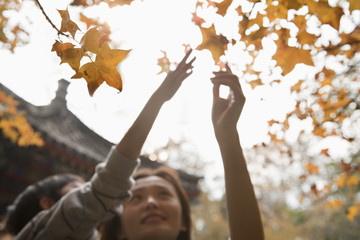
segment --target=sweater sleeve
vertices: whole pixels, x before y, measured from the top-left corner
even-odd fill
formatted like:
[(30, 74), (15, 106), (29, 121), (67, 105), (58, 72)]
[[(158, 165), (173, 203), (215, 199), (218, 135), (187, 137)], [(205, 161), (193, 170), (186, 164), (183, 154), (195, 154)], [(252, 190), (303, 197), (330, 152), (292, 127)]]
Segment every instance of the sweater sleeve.
[[(96, 228), (99, 223), (110, 218), (115, 214), (119, 214), (122, 209), (122, 205), (130, 196), (130, 189), (134, 181), (131, 176), (138, 166), (139, 161), (130, 160), (124, 157), (117, 152), (115, 146), (113, 146), (105, 162), (98, 164), (94, 174), (90, 181), (83, 186), (72, 191), (66, 195), (53, 206), (47, 214), (43, 214), (42, 218), (34, 218), (37, 222), (29, 222), (16, 238), (17, 239), (77, 239), (81, 240), (96, 239)], [(31, 232), (25, 228), (32, 228)], [(27, 236), (22, 236), (23, 231)], [(45, 217), (48, 220), (44, 221)]]

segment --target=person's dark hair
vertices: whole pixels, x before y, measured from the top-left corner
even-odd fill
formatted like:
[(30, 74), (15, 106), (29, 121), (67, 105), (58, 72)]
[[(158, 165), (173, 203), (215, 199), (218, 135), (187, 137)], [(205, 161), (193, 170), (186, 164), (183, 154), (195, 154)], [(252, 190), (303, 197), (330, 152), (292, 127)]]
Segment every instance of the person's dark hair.
[[(179, 198), (182, 209), (182, 220), (184, 223), (187, 231), (181, 231), (178, 236), (176, 240), (191, 240), (192, 224), (190, 208), (190, 204), (186, 193), (181, 183), (178, 173), (174, 169), (167, 167), (163, 166), (155, 169), (145, 168), (141, 169), (135, 172), (133, 176), (134, 180), (145, 178), (151, 176), (157, 176), (162, 178), (171, 183), (174, 187), (176, 191)], [(103, 223), (100, 229), (101, 237), (102, 240), (116, 240), (118, 233), (121, 229), (121, 220), (120, 216), (114, 216), (113, 218)]]
[(39, 181), (34, 184), (29, 186), (17, 196), (13, 203), (7, 209), (7, 213), (6, 230), (10, 233), (15, 235), (20, 232), (23, 227), (38, 213), (43, 210), (40, 205), (40, 201), (42, 197), (46, 197), (50, 198), (55, 201), (58, 201), (62, 196), (61, 191), (63, 187), (72, 182), (83, 182), (84, 180), (79, 176), (72, 174), (56, 174), (58, 175), (53, 175)]

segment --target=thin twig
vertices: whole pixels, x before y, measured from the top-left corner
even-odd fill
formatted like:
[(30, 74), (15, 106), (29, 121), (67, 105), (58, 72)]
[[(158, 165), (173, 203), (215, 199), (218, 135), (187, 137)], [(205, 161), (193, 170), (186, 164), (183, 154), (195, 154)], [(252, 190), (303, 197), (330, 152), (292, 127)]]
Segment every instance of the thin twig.
[(39, 1), (40, 0), (35, 0), (44, 16), (45, 16), (46, 19), (56, 31), (57, 31), (58, 35), (62, 35), (67, 36), (67, 35), (58, 29), (52, 22), (45, 12), (42, 6)]

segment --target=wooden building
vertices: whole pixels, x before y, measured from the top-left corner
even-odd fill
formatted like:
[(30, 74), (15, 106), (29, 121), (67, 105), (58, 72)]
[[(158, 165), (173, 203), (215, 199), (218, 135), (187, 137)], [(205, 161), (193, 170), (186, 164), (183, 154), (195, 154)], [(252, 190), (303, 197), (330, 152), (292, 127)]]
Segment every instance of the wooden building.
[[(0, 129), (0, 202), (1, 212), (3, 213), (7, 205), (12, 202), (17, 195), (27, 186), (45, 177), (53, 174), (67, 172), (77, 174), (83, 177), (87, 180), (92, 176), (96, 165), (104, 160), (110, 149), (113, 144), (100, 136), (90, 129), (84, 124), (67, 108), (66, 97), (67, 89), (69, 82), (63, 79), (59, 81), (59, 86), (55, 97), (49, 105), (45, 106), (35, 106), (21, 98), (8, 89), (4, 85), (0, 84), (0, 90), (11, 96), (19, 102), (18, 110), (25, 110), (25, 115), (28, 121), (35, 131), (40, 132), (41, 136), (45, 143), (43, 147), (20, 147), (3, 136)], [(178, 170), (181, 180), (191, 200), (199, 194), (198, 182), (202, 177), (190, 175), (183, 171)], [(150, 160), (146, 156), (141, 156), (141, 167), (150, 167), (155, 168), (162, 164)]]

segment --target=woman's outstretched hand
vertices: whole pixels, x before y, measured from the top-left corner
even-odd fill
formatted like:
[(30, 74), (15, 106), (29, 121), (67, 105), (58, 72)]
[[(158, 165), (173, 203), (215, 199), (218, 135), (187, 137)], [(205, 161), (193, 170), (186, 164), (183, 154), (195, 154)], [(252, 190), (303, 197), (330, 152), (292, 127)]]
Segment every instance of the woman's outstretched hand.
[(192, 58), (187, 64), (186, 62), (192, 52), (191, 48), (186, 54), (175, 70), (169, 72), (163, 82), (156, 91), (156, 95), (162, 98), (163, 101), (167, 101), (171, 99), (177, 91), (185, 79), (192, 74), (192, 67), (193, 69), (192, 63), (195, 61), (196, 57)]
[[(222, 133), (226, 134), (228, 131), (232, 131), (236, 130), (236, 125), (242, 111), (243, 107), (245, 103), (245, 97), (242, 91), (239, 81), (238, 77), (232, 73), (228, 65), (226, 65), (226, 71), (222, 71), (214, 72), (215, 76), (211, 78), (213, 85), (213, 97), (212, 120), (216, 136), (220, 137)], [(220, 85), (224, 85), (229, 87), (229, 93), (226, 99), (220, 97)]]

